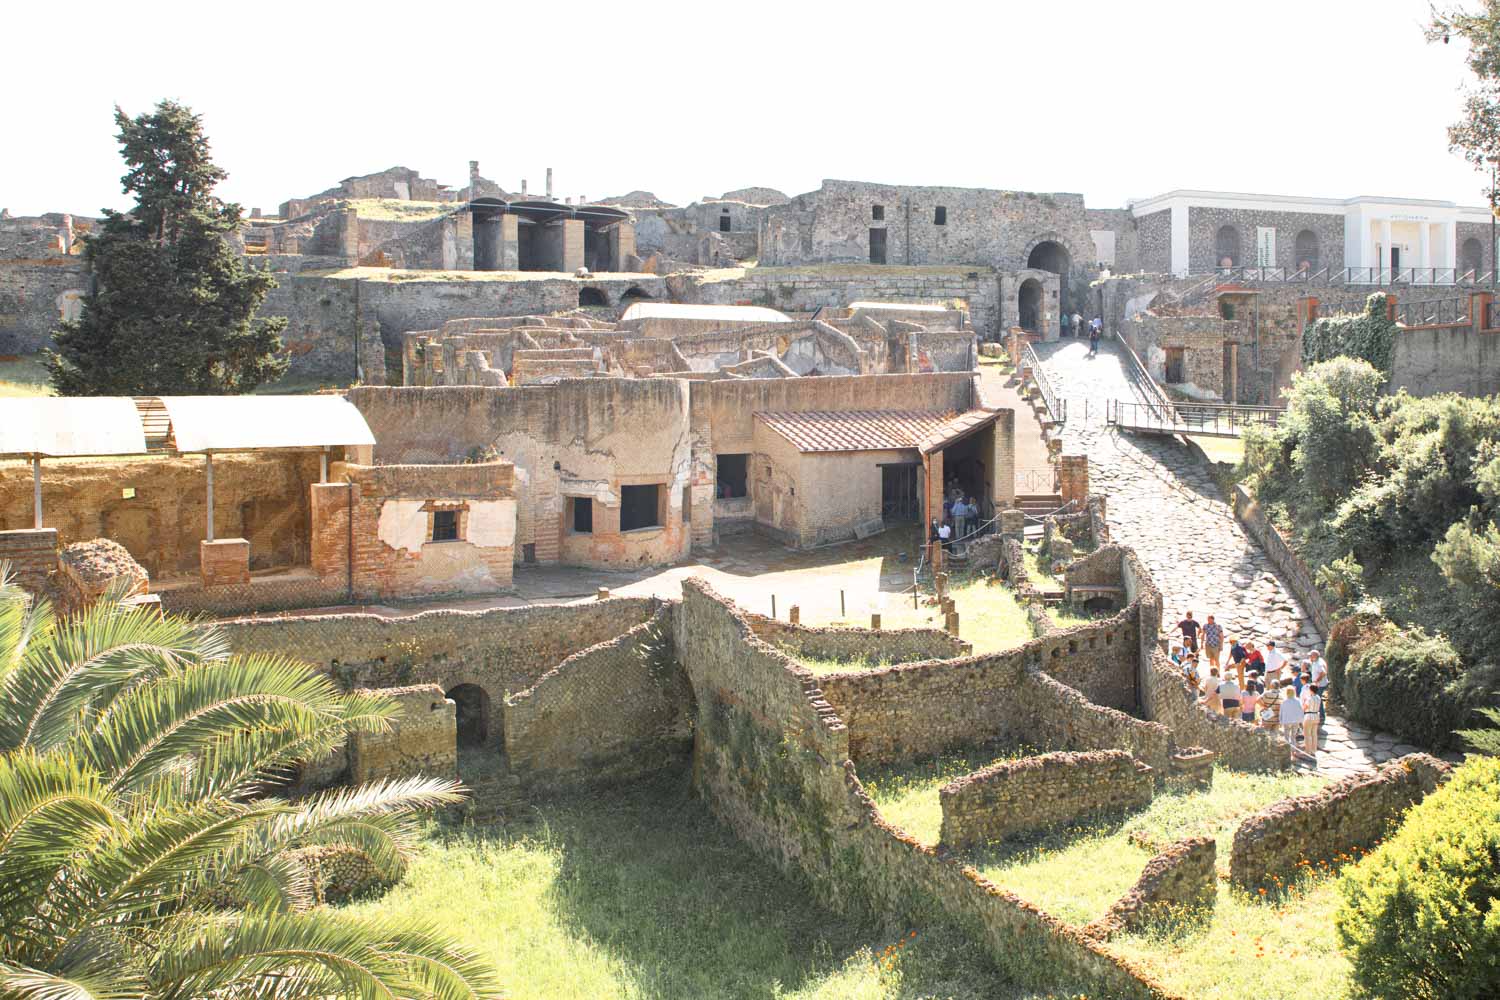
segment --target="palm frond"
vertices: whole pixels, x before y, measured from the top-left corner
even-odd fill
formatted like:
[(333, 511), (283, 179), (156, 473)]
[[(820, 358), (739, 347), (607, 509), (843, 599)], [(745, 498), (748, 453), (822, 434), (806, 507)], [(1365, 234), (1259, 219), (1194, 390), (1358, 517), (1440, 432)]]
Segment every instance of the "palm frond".
[(28, 649), (33, 643), (44, 642), (56, 623), (50, 603), (40, 598), (34, 599), (14, 583), (8, 562), (0, 561), (0, 686), (20, 664)]
[(0, 995), (10, 1000), (139, 1000), (145, 993), (146, 984), (137, 977), (119, 975), (106, 967), (90, 967), (63, 974), (0, 961)]

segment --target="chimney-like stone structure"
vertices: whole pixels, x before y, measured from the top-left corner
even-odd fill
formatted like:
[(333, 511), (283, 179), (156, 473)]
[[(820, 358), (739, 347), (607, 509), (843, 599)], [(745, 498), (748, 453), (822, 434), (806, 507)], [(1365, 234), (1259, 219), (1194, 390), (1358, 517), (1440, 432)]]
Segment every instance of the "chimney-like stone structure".
[(547, 166), (546, 171), (546, 182), (545, 195), (548, 200), (553, 200), (553, 168)]

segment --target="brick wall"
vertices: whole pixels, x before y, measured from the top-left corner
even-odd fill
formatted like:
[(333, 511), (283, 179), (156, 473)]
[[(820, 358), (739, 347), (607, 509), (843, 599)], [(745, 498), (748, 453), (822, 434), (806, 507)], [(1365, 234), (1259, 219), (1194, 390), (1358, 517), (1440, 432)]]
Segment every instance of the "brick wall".
[(16, 583), (28, 591), (43, 593), (48, 592), (50, 576), (58, 569), (58, 534), (55, 528), (0, 530), (0, 562), (8, 562)]
[(1378, 843), (1404, 812), (1438, 787), (1451, 773), (1451, 765), (1420, 752), (1389, 761), (1374, 772), (1355, 775), (1332, 784), (1314, 794), (1281, 800), (1243, 821), (1234, 834), (1230, 860), (1230, 878), (1242, 887), (1253, 888), (1268, 884), (1274, 874), (1286, 882), (1296, 875), (1299, 862), (1336, 861), (1356, 848), (1367, 849)]
[(962, 849), (1039, 831), (1094, 815), (1138, 809), (1150, 804), (1155, 791), (1151, 769), (1121, 749), (1084, 752), (1055, 752), (1013, 761), (1001, 762), (962, 777), (942, 787), (939, 792), (942, 814), (940, 845)]
[(529, 785), (550, 787), (633, 779), (685, 761), (692, 743), (689, 715), (692, 696), (672, 645), (671, 627), (672, 605), (664, 605), (652, 618), (620, 636), (574, 654), (541, 677), (533, 687), (508, 697), (504, 704), (504, 744), (512, 772)]
[(442, 688), (434, 683), (377, 690), (372, 693), (392, 699), (400, 710), (387, 729), (377, 732), (356, 732), (349, 737), (349, 780), (353, 783), (420, 776), (453, 778), (457, 776), (456, 719), (454, 702), (446, 699)]

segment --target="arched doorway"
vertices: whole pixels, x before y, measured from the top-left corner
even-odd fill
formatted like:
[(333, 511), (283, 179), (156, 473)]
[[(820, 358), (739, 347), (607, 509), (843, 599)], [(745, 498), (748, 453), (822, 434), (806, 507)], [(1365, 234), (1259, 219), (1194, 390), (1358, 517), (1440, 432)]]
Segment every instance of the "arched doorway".
[(1297, 234), (1295, 241), (1295, 254), (1296, 268), (1300, 271), (1309, 273), (1318, 270), (1319, 264), (1319, 244), (1317, 236), (1313, 231), (1304, 229)]
[(579, 307), (607, 307), (609, 303), (605, 292), (601, 289), (593, 287), (586, 287), (579, 290), (578, 303)]
[(1041, 311), (1043, 287), (1037, 278), (1027, 278), (1021, 284), (1018, 290), (1018, 311), (1019, 325), (1025, 330), (1032, 333), (1041, 333)]
[(490, 698), (484, 689), (474, 684), (465, 683), (457, 685), (446, 693), (446, 697), (455, 702), (457, 741), (459, 748), (484, 746), (489, 737)]
[(1060, 307), (1065, 314), (1071, 314), (1074, 310), (1073, 299), (1070, 288), (1069, 275), (1071, 268), (1071, 256), (1065, 246), (1055, 240), (1042, 240), (1030, 251), (1027, 261), (1027, 268), (1048, 271), (1059, 275)]
[(1217, 267), (1237, 267), (1241, 263), (1239, 230), (1232, 225), (1225, 225), (1220, 227), (1216, 234), (1215, 241), (1215, 263)]
[(625, 291), (621, 297), (620, 302), (622, 306), (627, 306), (635, 301), (652, 299), (652, 296), (636, 286), (632, 286)]
[(1479, 239), (1471, 237), (1463, 242), (1460, 257), (1460, 269), (1461, 275), (1472, 275), (1471, 280), (1477, 279), (1478, 275), (1484, 270), (1483, 251), (1483, 245)]

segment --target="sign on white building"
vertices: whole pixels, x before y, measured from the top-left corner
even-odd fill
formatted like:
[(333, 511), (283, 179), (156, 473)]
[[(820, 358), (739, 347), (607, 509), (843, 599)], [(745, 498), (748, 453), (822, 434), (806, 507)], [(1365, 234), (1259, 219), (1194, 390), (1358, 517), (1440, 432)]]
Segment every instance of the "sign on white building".
[(1257, 227), (1257, 266), (1264, 268), (1276, 266), (1276, 229), (1272, 227)]

